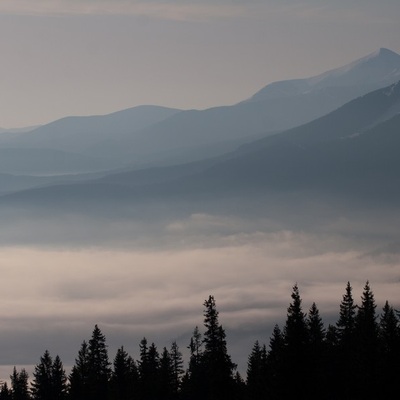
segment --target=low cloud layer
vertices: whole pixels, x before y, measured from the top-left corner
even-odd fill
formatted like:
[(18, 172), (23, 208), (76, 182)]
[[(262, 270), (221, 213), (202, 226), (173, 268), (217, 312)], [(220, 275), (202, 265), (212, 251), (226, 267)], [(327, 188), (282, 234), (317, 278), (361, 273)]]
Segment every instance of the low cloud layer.
[[(196, 325), (202, 326), (202, 303), (211, 293), (216, 298), (221, 322), (227, 330), (228, 345), (233, 358), (242, 372), (246, 370), (246, 359), (256, 338), (267, 343), (274, 324), (284, 322), (293, 284), (299, 283), (305, 312), (314, 300), (319, 307), (326, 323), (336, 321), (339, 304), (347, 281), (352, 282), (354, 298), (359, 302), (365, 281), (370, 280), (380, 310), (386, 299), (399, 309), (398, 292), (400, 279), (398, 246), (392, 245), (379, 251), (364, 243), (350, 242), (345, 236), (317, 234), (286, 230), (235, 232), (235, 220), (204, 215), (194, 215), (187, 219), (173, 222), (165, 226), (165, 234), (171, 234), (172, 241), (190, 232), (192, 236), (188, 243), (150, 248), (100, 248), (93, 246), (77, 248), (43, 248), (27, 246), (3, 247), (0, 268), (2, 275), (2, 289), (0, 293), (0, 343), (3, 355), (3, 371), (15, 364), (22, 366), (35, 364), (46, 348), (54, 355), (59, 354), (67, 367), (71, 366), (83, 339), (88, 339), (95, 323), (99, 325), (108, 338), (111, 360), (118, 346), (123, 345), (136, 359), (140, 340), (144, 335), (161, 349), (176, 339), (182, 350), (186, 349), (191, 332)], [(198, 238), (198, 246), (193, 239), (195, 231)]]

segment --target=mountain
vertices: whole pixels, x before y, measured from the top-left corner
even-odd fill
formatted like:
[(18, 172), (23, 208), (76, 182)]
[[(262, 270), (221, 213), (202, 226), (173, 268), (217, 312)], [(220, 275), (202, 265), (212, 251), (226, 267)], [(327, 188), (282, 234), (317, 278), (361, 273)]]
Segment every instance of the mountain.
[[(155, 164), (160, 163), (186, 162), (190, 160), (197, 160), (233, 150), (232, 141), (237, 145), (263, 135), (269, 135), (311, 121), (336, 109), (347, 102), (376, 89), (384, 87), (400, 79), (400, 55), (386, 49), (381, 49), (365, 57), (343, 67), (329, 71), (311, 78), (279, 82), (269, 85), (254, 95), (251, 99), (232, 106), (218, 107), (201, 111), (190, 110), (177, 114), (158, 124), (149, 127), (133, 136), (127, 136), (120, 142), (108, 142), (103, 151), (122, 155), (128, 159), (137, 160), (145, 165), (145, 161)], [(98, 155), (104, 155), (97, 144)]]
[[(94, 157), (85, 150), (93, 145), (93, 144), (110, 138), (117, 141), (119, 136), (139, 130), (156, 123), (175, 114), (180, 112), (180, 110), (156, 106), (140, 106), (106, 115), (82, 117), (67, 117), (39, 127), (27, 133), (4, 134), (0, 135), (0, 148), (16, 148), (51, 149), (66, 152), (79, 153), (85, 156)], [(110, 160), (110, 157), (101, 157)], [(121, 165), (120, 161), (117, 165)]]
[(84, 156), (106, 160), (124, 167), (131, 166), (137, 168), (162, 166), (201, 160), (226, 153), (247, 142), (306, 123), (327, 114), (353, 99), (398, 80), (400, 71), (400, 55), (386, 49), (382, 49), (343, 67), (329, 71), (311, 78), (271, 83), (248, 100), (232, 106), (217, 107), (200, 111), (196, 110), (183, 111), (150, 106), (139, 107), (105, 116), (89, 117), (69, 117), (41, 127), (27, 134), (4, 138), (0, 137), (0, 147), (50, 148), (66, 152), (78, 153)]
[(36, 175), (52, 176), (70, 174), (95, 172), (99, 171), (110, 170), (118, 167), (119, 163), (106, 158), (93, 157), (70, 152), (44, 148), (6, 148), (0, 148), (0, 170), (3, 174), (26, 175)]
[[(350, 102), (329, 114), (304, 125), (247, 144), (237, 150), (222, 157), (212, 159), (203, 164), (201, 170), (193, 172), (193, 164), (182, 166), (181, 171), (187, 171), (188, 176), (177, 179), (174, 185), (169, 182), (163, 190), (169, 192), (174, 189), (177, 193), (206, 194), (259, 192), (309, 190), (331, 192), (335, 194), (361, 196), (364, 190), (372, 192), (378, 187), (391, 191), (398, 186), (393, 180), (396, 175), (400, 175), (400, 161), (396, 153), (400, 140), (400, 82), (386, 88), (377, 90)], [(143, 184), (143, 178), (150, 170), (136, 171), (136, 172), (106, 176), (100, 179), (101, 182), (116, 183), (132, 186)], [(172, 169), (160, 169), (159, 177), (164, 176)]]
[[(397, 206), (399, 198), (400, 160), (397, 153), (400, 143), (400, 82), (351, 101), (333, 112), (309, 123), (248, 144), (229, 154), (200, 162), (165, 168), (156, 168), (110, 175), (77, 185), (62, 185), (32, 190), (1, 197), (0, 203), (19, 204), (24, 206), (43, 205), (64, 208), (94, 205), (119, 210), (122, 205), (128, 209), (135, 209), (141, 202), (147, 206), (158, 203), (158, 211), (168, 204), (195, 211), (216, 203), (227, 210), (229, 202), (234, 209), (271, 195), (278, 196), (281, 202), (295, 202), (302, 198), (310, 199), (321, 196), (325, 199), (349, 199), (359, 205), (375, 202)], [(234, 199), (240, 202), (232, 206)]]
[[(373, 90), (387, 86), (399, 80), (400, 80), (400, 55), (388, 49), (382, 48), (370, 54), (347, 65), (331, 70), (310, 78), (304, 79), (296, 79), (276, 82), (266, 86), (246, 101), (260, 101), (268, 99), (285, 98), (295, 96), (307, 95), (311, 93), (325, 92), (345, 96), (357, 97)], [(343, 89), (347, 87), (347, 90), (337, 91), (337, 88)]]

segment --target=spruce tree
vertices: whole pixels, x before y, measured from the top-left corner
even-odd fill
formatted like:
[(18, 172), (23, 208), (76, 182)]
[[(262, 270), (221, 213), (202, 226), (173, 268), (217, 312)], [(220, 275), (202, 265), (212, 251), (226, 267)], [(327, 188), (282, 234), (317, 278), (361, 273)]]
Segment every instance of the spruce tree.
[(12, 392), (8, 387), (8, 386), (7, 382), (3, 382), (5, 383), (2, 383), (0, 391), (0, 400), (12, 400)]
[(355, 373), (356, 383), (355, 389), (360, 396), (378, 396), (377, 384), (378, 364), (378, 328), (374, 295), (371, 289), (368, 280), (365, 285), (361, 299), (361, 304), (358, 308), (355, 321), (355, 330), (357, 357), (357, 364)]
[[(280, 399), (284, 391), (283, 387), (285, 380), (285, 372), (284, 367), (286, 346), (284, 336), (279, 326), (275, 324), (269, 343), (269, 349), (266, 355), (266, 386), (268, 393), (268, 398), (275, 399)], [(267, 350), (264, 346), (263, 353)]]
[(33, 375), (33, 380), (31, 384), (31, 390), (32, 396), (34, 400), (53, 400), (53, 386), (52, 381), (53, 361), (47, 349), (44, 354), (40, 359), (40, 363), (36, 366)]
[(160, 393), (162, 393), (163, 399), (168, 400), (173, 400), (176, 394), (174, 390), (174, 375), (172, 359), (170, 354), (166, 347), (164, 347), (160, 357), (159, 374)]
[(112, 397), (113, 399), (124, 400), (128, 400), (133, 399), (137, 388), (138, 380), (138, 371), (135, 362), (122, 347), (118, 349), (114, 361), (110, 384)]
[(234, 389), (234, 384), (233, 373), (235, 366), (232, 362), (227, 350), (226, 336), (225, 331), (219, 323), (218, 313), (214, 296), (210, 296), (204, 303), (205, 308), (204, 313), (204, 324), (206, 329), (203, 340), (204, 346), (203, 360), (204, 364), (204, 368), (207, 378), (205, 385), (207, 399), (212, 400), (219, 400), (223, 398), (228, 398), (233, 395)]
[(173, 381), (173, 393), (175, 398), (178, 398), (179, 393), (180, 393), (182, 377), (184, 373), (183, 366), (183, 360), (182, 355), (175, 340), (171, 346), (170, 354), (172, 367)]
[(11, 381), (11, 392), (13, 400), (30, 400), (30, 396), (29, 392), (28, 383), (29, 376), (25, 369), (23, 368), (18, 372), (14, 365), (13, 373), (10, 377)]
[(335, 359), (333, 363), (336, 369), (338, 376), (338, 383), (339, 391), (342, 395), (344, 399), (351, 399), (356, 395), (356, 391), (353, 378), (356, 370), (357, 364), (356, 344), (357, 340), (355, 331), (356, 323), (356, 311), (357, 307), (354, 301), (352, 293), (352, 286), (348, 281), (339, 308), (339, 318), (336, 324), (336, 333), (339, 341), (339, 345), (335, 351), (330, 353)]
[(190, 352), (189, 366), (188, 369), (182, 378), (181, 391), (182, 397), (186, 400), (192, 400), (203, 399), (204, 383), (206, 378), (205, 375), (203, 359), (203, 343), (202, 336), (199, 330), (198, 326), (196, 326), (193, 332), (188, 348)]
[(76, 360), (75, 359), (75, 364), (72, 368), (71, 373), (69, 379), (70, 383), (69, 398), (72, 400), (85, 400), (89, 398), (89, 350), (87, 342), (83, 341)]
[(267, 382), (266, 372), (266, 367), (265, 346), (261, 347), (257, 339), (252, 349), (251, 353), (248, 358), (247, 373), (247, 398), (257, 400), (265, 399), (267, 394), (266, 382)]
[(53, 393), (52, 398), (54, 400), (62, 400), (66, 399), (68, 389), (66, 373), (60, 358), (57, 354), (53, 362), (52, 369), (52, 389)]
[(312, 385), (306, 385), (309, 393), (309, 398), (320, 398), (318, 399), (330, 398), (326, 392), (327, 378), (327, 366), (325, 336), (325, 329), (318, 309), (314, 301), (307, 316), (308, 339), (307, 362), (309, 372), (313, 377), (314, 381)]
[(399, 321), (393, 308), (389, 305), (388, 301), (385, 302), (379, 324), (379, 349), (380, 353), (379, 358), (379, 385), (381, 389), (381, 398), (390, 398), (391, 394), (397, 390), (397, 380), (400, 373), (400, 340)]
[(341, 344), (346, 350), (353, 345), (355, 324), (356, 306), (353, 299), (352, 292), (352, 288), (349, 281), (347, 282), (346, 291), (340, 304), (339, 319), (336, 325), (340, 336), (340, 340)]
[(88, 377), (89, 395), (88, 400), (107, 400), (108, 396), (108, 388), (111, 371), (106, 341), (106, 338), (97, 325), (95, 325), (88, 347)]
[[(284, 351), (284, 375), (287, 378), (282, 383), (283, 395), (287, 397), (297, 395), (301, 397), (306, 396), (307, 392), (306, 388), (304, 384), (307, 376), (307, 361), (308, 339), (308, 332), (306, 319), (306, 315), (302, 309), (302, 301), (297, 284), (295, 284), (291, 295), (292, 301), (287, 310), (287, 317), (284, 329), (285, 350)], [(290, 376), (290, 382), (288, 378)]]
[(147, 339), (144, 337), (140, 343), (140, 354), (139, 369), (139, 385), (140, 399), (147, 400), (156, 400), (160, 394), (160, 390), (159, 389), (160, 385), (159, 374), (159, 354), (156, 347), (153, 342), (149, 347), (147, 344)]

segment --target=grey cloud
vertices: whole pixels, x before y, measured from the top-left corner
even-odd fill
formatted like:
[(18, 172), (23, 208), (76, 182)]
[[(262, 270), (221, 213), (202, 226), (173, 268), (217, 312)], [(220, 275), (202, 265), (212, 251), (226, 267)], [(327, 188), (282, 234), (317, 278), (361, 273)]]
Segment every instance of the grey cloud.
[[(369, 278), (380, 308), (386, 299), (396, 302), (400, 275), (398, 268), (400, 257), (395, 253), (383, 263), (381, 258), (367, 255), (365, 242), (349, 241), (347, 236), (307, 233), (303, 231), (283, 230), (271, 232), (248, 228), (246, 233), (238, 232), (239, 222), (223, 217), (212, 218), (206, 215), (196, 215), (173, 222), (184, 227), (183, 235), (193, 235), (188, 245), (170, 245), (157, 250), (153, 247), (76, 247), (64, 248), (15, 246), (2, 248), (1, 268), (3, 288), (0, 294), (1, 346), (7, 349), (3, 362), (8, 365), (14, 362), (23, 365), (34, 364), (47, 346), (64, 358), (65, 365), (71, 365), (82, 340), (89, 337), (95, 323), (100, 324), (110, 344), (110, 358), (121, 343), (136, 356), (139, 341), (144, 335), (161, 348), (177, 337), (179, 346), (185, 349), (194, 326), (202, 326), (203, 301), (211, 294), (216, 298), (222, 324), (227, 329), (229, 350), (243, 372), (246, 367), (246, 359), (255, 338), (266, 342), (275, 323), (283, 324), (293, 284), (298, 282), (303, 300), (303, 306), (306, 312), (314, 300), (318, 304), (325, 321), (334, 321), (347, 280), (353, 284), (355, 300), (359, 301), (363, 286)], [(198, 234), (213, 231), (213, 240), (196, 247), (194, 239)], [(224, 234), (217, 235), (218, 229), (226, 230)]]

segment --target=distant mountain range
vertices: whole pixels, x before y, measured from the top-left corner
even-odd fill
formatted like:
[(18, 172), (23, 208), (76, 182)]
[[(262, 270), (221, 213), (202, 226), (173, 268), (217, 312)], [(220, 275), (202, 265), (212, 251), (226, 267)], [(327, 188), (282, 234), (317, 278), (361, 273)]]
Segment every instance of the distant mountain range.
[[(126, 169), (163, 166), (189, 162), (217, 156), (234, 150), (242, 144), (306, 123), (329, 113), (352, 99), (400, 80), (400, 55), (386, 49), (381, 49), (346, 66), (306, 79), (298, 79), (272, 83), (262, 89), (249, 99), (232, 106), (217, 107), (201, 111), (195, 110), (184, 111), (153, 106), (142, 106), (103, 116), (79, 117), (68, 117), (37, 128), (27, 133), (0, 134), (0, 149), (14, 155), (0, 165), (0, 172), (12, 174), (40, 174), (44, 175), (94, 172), (120, 168)], [(40, 164), (37, 159), (39, 148), (47, 162)], [(27, 149), (34, 149), (30, 155)]]
[(75, 184), (65, 184), (27, 190), (4, 196), (0, 200), (0, 204), (18, 205), (24, 207), (53, 207), (63, 209), (88, 209), (89, 205), (108, 208), (133, 207), (141, 203), (187, 204), (189, 208), (192, 202), (196, 208), (210, 200), (224, 203), (226, 199), (257, 199), (269, 194), (279, 195), (285, 202), (294, 193), (300, 193), (306, 197), (319, 196), (326, 198), (343, 198), (358, 204), (375, 203), (396, 205), (400, 199), (400, 159), (397, 154), (400, 143), (400, 82), (367, 94), (351, 101), (334, 111), (309, 123), (248, 143), (229, 153), (201, 161), (167, 167), (160, 167), (120, 172)]

